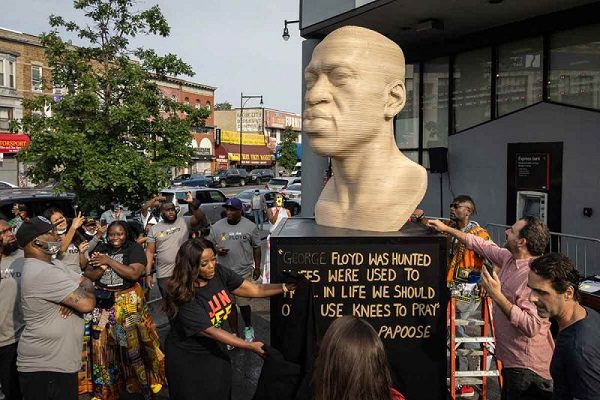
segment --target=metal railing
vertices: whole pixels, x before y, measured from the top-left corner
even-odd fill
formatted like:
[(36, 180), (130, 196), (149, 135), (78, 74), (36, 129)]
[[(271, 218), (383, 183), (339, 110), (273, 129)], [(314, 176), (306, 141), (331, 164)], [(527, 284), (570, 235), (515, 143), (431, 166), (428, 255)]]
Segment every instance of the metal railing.
[[(580, 273), (586, 276), (600, 274), (600, 239), (596, 238), (567, 234), (556, 232), (550, 232), (551, 236), (550, 243), (550, 251), (560, 252), (570, 258), (575, 264)], [(505, 230), (510, 226), (501, 224), (487, 223), (485, 227), (494, 242), (501, 246), (505, 240)]]

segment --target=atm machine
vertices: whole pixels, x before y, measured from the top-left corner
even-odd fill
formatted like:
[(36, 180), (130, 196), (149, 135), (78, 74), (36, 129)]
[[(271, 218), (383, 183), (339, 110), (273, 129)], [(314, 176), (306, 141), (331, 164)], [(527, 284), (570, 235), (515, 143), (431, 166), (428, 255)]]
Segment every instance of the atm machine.
[(516, 220), (518, 220), (525, 216), (533, 216), (538, 218), (547, 224), (548, 197), (548, 193), (536, 191), (517, 191), (516, 212)]

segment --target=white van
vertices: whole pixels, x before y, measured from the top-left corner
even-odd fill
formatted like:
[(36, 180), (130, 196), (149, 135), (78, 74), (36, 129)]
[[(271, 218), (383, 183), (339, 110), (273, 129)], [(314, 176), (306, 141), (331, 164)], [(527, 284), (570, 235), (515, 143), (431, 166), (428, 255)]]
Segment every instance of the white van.
[(291, 171), (291, 176), (295, 177), (296, 176), (301, 176), (301, 170), (302, 162), (297, 162), (294, 167), (292, 173)]

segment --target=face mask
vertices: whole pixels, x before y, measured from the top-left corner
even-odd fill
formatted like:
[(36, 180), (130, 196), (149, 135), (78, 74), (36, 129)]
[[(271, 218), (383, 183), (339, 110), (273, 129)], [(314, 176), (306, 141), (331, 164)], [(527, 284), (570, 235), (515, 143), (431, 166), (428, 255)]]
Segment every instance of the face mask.
[(279, 197), (277, 198), (276, 199), (276, 206), (278, 207), (282, 207), (283, 203), (283, 199)]
[(56, 232), (60, 235), (62, 235), (66, 233), (67, 229), (63, 229), (61, 230), (57, 230)]
[(59, 251), (60, 250), (61, 242), (59, 241), (45, 241), (38, 239), (37, 238), (37, 242), (41, 243), (43, 246), (38, 245), (38, 246), (45, 254), (50, 255), (56, 255)]
[(85, 230), (85, 233), (89, 236), (95, 236), (97, 234), (97, 230), (91, 230), (93, 231)]

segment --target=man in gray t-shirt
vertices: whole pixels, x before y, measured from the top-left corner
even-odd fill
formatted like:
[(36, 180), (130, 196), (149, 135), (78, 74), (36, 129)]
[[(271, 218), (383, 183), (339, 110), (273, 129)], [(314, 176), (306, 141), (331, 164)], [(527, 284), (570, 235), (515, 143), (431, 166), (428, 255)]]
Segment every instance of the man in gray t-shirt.
[(20, 284), (22, 275), (23, 257), (23, 251), (19, 249), (11, 227), (6, 220), (0, 219), (0, 240), (2, 244), (0, 267), (0, 386), (7, 399), (20, 399), (21, 395), (16, 365), (17, 349), (17, 343), (24, 325), (21, 307), (20, 294)]
[[(213, 225), (207, 239), (214, 243), (216, 247), (218, 262), (222, 267), (230, 269), (246, 279), (252, 278), (257, 279), (261, 273), (261, 247), (259, 231), (257, 226), (242, 215), (242, 202), (236, 198), (231, 198), (224, 205), (227, 216)], [(250, 342), (254, 340), (254, 331), (252, 327), (250, 299), (236, 296), (236, 303), (239, 307), (245, 324), (244, 339)], [(233, 333), (238, 335), (237, 309), (234, 307), (228, 320)]]
[(146, 251), (147, 260), (146, 271), (146, 282), (150, 289), (153, 285), (151, 272), (153, 265), (155, 265), (157, 274), (157, 279), (160, 291), (163, 296), (166, 282), (172, 275), (175, 265), (175, 261), (177, 253), (182, 244), (187, 241), (193, 229), (206, 222), (204, 214), (199, 207), (199, 202), (193, 200), (191, 193), (189, 191), (186, 200), (190, 205), (189, 209), (193, 212), (190, 220), (183, 217), (178, 217), (177, 209), (173, 203), (167, 202), (161, 204), (161, 211), (162, 221), (155, 225), (151, 228), (146, 241), (147, 246)]
[(92, 282), (71, 270), (60, 261), (52, 258), (60, 250), (60, 242), (52, 224), (44, 217), (37, 217), (23, 223), (16, 235), (17, 241), (24, 251), (23, 271), (21, 281), (21, 291), (22, 307), (25, 327), (19, 340), (17, 362), (20, 383), (24, 398), (47, 399), (77, 399), (77, 374), (81, 366), (81, 353), (84, 324), (81, 313), (92, 311), (95, 305), (95, 296)]

